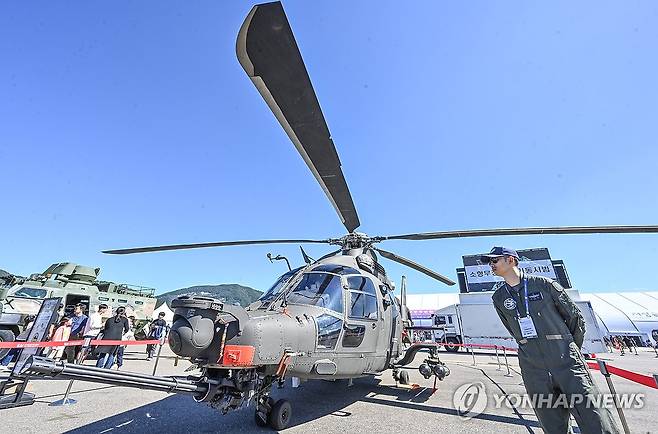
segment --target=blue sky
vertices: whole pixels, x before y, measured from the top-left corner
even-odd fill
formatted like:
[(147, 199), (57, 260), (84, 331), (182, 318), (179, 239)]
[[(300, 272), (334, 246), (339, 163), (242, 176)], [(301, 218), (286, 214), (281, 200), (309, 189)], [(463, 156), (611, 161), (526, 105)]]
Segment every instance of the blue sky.
[[(0, 267), (22, 275), (44, 270), (50, 263), (65, 261), (100, 266), (105, 279), (156, 287), (161, 292), (195, 284), (238, 283), (265, 290), (286, 267), (266, 261), (266, 252), (287, 255), (296, 264), (302, 261), (296, 245), (239, 247), (123, 256), (102, 255), (104, 249), (175, 243), (268, 238), (322, 238), (342, 236), (344, 229), (322, 191), (235, 58), (236, 33), (253, 2), (72, 1), (63, 3), (6, 1), (0, 4), (0, 190), (2, 195)], [(656, 54), (658, 7), (655, 2), (499, 2), (287, 1), (283, 3), (334, 139), (363, 225), (359, 230), (375, 236), (428, 231), (524, 226), (658, 224), (656, 135), (658, 114), (658, 58)], [(587, 292), (656, 288), (654, 272), (658, 235), (585, 235), (386, 242), (380, 245), (454, 278), (462, 256), (487, 251), (495, 244), (519, 248), (548, 247), (553, 257), (564, 260), (574, 286)], [(393, 280), (407, 274), (410, 292), (457, 291), (389, 261), (382, 260)], [(329, 251), (321, 245), (309, 245), (307, 251), (316, 258)]]

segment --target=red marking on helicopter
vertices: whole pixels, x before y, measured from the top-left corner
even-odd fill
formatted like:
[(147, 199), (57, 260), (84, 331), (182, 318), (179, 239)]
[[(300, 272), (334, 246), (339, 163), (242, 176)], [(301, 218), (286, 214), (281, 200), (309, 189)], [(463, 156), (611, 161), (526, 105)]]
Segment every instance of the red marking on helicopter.
[(291, 355), (286, 353), (287, 354), (284, 354), (277, 368), (277, 370), (276, 375), (282, 377), (284, 376), (291, 359)]
[(254, 346), (232, 345), (227, 345), (226, 344), (221, 362), (222, 365), (235, 366), (251, 366), (253, 361), (255, 350)]

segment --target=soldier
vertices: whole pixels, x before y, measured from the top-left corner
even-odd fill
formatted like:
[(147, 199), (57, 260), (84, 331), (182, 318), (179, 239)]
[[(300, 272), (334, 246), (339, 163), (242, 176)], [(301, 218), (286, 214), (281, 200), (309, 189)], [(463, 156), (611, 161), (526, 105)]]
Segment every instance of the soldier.
[(518, 343), (518, 357), (524, 383), (539, 421), (545, 432), (553, 434), (569, 432), (569, 413), (573, 413), (581, 432), (586, 433), (620, 433), (609, 409), (595, 406), (597, 401), (588, 400), (589, 396), (597, 397), (601, 394), (593, 381), (580, 349), (584, 340), (585, 322), (579, 309), (558, 283), (542, 276), (527, 275), (518, 268), (519, 256), (515, 250), (502, 247), (494, 247), (488, 255), (482, 256), (481, 261), (490, 265), (493, 273), (505, 279), (506, 284), (499, 288), (492, 297), (495, 308), (503, 324)]

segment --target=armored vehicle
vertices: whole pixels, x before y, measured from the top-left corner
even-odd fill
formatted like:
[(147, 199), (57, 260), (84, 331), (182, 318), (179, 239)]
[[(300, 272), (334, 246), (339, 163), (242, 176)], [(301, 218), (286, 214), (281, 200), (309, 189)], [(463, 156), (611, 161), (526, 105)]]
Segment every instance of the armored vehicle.
[(128, 316), (134, 316), (139, 327), (151, 319), (156, 303), (154, 289), (97, 280), (101, 269), (66, 262), (51, 265), (42, 273), (34, 274), (27, 278), (10, 275), (0, 279), (0, 341), (14, 341), (24, 328), (28, 317), (38, 313), (43, 299), (51, 297), (61, 297), (64, 308), (63, 314), (71, 315), (76, 304), (81, 303), (87, 307), (87, 312), (97, 310), (98, 305), (104, 303), (113, 309), (124, 305)]

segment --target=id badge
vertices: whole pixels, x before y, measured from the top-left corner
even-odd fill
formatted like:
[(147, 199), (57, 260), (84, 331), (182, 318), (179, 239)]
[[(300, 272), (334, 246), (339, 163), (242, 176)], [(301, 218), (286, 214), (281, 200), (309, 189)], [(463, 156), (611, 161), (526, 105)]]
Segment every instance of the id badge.
[(533, 320), (529, 315), (525, 317), (518, 318), (518, 321), (520, 328), (521, 333), (523, 338), (537, 338), (537, 332)]

